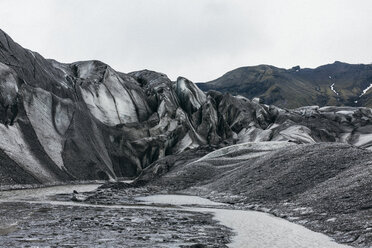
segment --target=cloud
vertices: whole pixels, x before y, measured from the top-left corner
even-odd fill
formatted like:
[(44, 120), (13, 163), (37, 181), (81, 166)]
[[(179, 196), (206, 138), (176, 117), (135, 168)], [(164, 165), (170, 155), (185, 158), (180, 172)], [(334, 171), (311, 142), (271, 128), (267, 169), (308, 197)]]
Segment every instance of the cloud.
[(167, 73), (174, 80), (179, 74), (196, 81), (204, 81), (211, 80), (236, 67), (265, 63), (283, 67), (290, 67), (298, 64), (304, 67), (312, 67), (337, 60), (354, 63), (370, 63), (372, 52), (372, 31), (371, 1), (365, 0), (352, 1), (344, 0), (313, 1), (301, 0), (280, 0), (276, 1), (260, 0), (251, 1), (225, 0), (46, 0), (1, 0), (0, 18), (1, 28), (23, 46), (39, 52), (46, 57), (53, 58), (63, 62), (71, 62), (79, 60), (98, 59), (108, 63), (116, 69), (125, 72), (147, 68)]

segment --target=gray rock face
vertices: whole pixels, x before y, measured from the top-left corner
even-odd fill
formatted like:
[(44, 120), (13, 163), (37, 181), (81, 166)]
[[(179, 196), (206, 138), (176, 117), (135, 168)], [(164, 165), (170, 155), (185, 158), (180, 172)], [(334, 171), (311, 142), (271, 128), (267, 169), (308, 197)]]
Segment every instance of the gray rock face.
[(164, 74), (146, 70), (124, 74), (99, 61), (89, 61), (63, 64), (53, 60), (47, 60), (38, 54), (23, 48), (1, 31), (0, 36), (0, 144), (0, 183), (16, 182), (41, 183), (67, 180), (108, 179), (137, 176), (145, 168), (152, 163), (168, 155), (181, 153), (189, 149), (205, 146), (218, 147), (251, 141), (292, 141), (297, 143), (332, 142), (342, 142), (366, 148), (372, 147), (372, 138), (371, 109), (365, 108), (331, 107), (307, 107), (291, 110), (266, 105), (241, 97), (235, 97), (213, 91), (204, 94), (193, 82), (181, 77), (174, 83)]

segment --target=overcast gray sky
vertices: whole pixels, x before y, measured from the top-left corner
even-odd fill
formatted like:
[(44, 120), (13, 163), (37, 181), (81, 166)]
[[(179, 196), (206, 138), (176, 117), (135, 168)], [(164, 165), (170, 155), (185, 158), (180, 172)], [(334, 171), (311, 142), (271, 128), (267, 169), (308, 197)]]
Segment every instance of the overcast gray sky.
[(53, 58), (62, 62), (71, 62), (81, 60), (97, 59), (107, 63), (117, 70), (127, 72), (146, 68), (166, 73), (172, 80), (181, 75), (196, 82), (213, 80), (231, 69), (247, 65), (270, 64), (280, 67), (287, 68), (297, 65), (304, 67), (314, 67), (337, 60), (352, 63), (372, 63), (372, 0), (366, 0), (223, 0), (0, 0), (0, 27), (22, 46), (38, 52), (48, 58)]

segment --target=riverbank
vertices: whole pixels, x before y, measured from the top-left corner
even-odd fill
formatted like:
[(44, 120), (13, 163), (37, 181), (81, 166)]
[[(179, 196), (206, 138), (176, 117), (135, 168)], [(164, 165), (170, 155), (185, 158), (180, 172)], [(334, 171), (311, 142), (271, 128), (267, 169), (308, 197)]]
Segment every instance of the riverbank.
[[(153, 191), (145, 187), (114, 190), (109, 188), (97, 189), (100, 184), (90, 184), (88, 185), (69, 185), (35, 189), (29, 189), (16, 191), (0, 192), (0, 241), (7, 247), (37, 246), (92, 247), (122, 246), (131, 247), (241, 247), (311, 247), (315, 244), (331, 248), (346, 247), (331, 241), (328, 237), (282, 219), (259, 212), (237, 210), (232, 204), (223, 204), (198, 197), (185, 195), (153, 195)], [(87, 201), (81, 202), (70, 201), (76, 190), (86, 197)]]

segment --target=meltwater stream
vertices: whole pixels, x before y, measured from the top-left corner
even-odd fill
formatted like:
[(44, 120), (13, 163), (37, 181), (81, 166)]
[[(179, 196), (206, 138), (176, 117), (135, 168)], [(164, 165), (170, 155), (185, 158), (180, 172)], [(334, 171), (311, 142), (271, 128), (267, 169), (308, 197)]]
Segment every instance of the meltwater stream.
[[(144, 209), (152, 209), (155, 211), (178, 211), (181, 215), (181, 211), (208, 213), (212, 213), (215, 219), (225, 226), (231, 228), (236, 235), (232, 237), (232, 241), (228, 246), (234, 248), (282, 248), (314, 248), (318, 247), (327, 248), (340, 248), (349, 246), (337, 244), (325, 235), (314, 232), (304, 227), (276, 217), (264, 213), (253, 211), (222, 209), (224, 204), (211, 201), (200, 197), (184, 195), (156, 195), (141, 197), (137, 197), (136, 200), (144, 203), (144, 205), (97, 205), (85, 203), (80, 203), (68, 201), (52, 201), (49, 197), (56, 194), (71, 193), (73, 189), (82, 192), (95, 190), (100, 184), (90, 184), (88, 185), (67, 185), (36, 189), (4, 191), (0, 192), (0, 202), (26, 202), (30, 204), (48, 204), (56, 206), (66, 206), (86, 208), (100, 208), (116, 210), (114, 209), (137, 209), (140, 211)], [(0, 241), (2, 235), (12, 232), (16, 230), (16, 223), (7, 223), (10, 224), (7, 228), (0, 228)]]
[[(310, 230), (304, 227), (265, 213), (254, 211), (233, 210), (221, 209), (217, 207), (221, 204), (200, 197), (181, 195), (152, 195), (154, 196), (140, 197), (136, 199), (156, 204), (168, 204), (180, 206), (187, 210), (201, 212), (212, 212), (217, 220), (222, 224), (232, 229), (237, 234), (233, 238), (232, 243), (227, 245), (232, 248), (345, 248), (350, 246), (340, 245), (333, 241), (327, 236)], [(190, 207), (190, 205), (208, 205), (208, 208), (198, 208)]]

